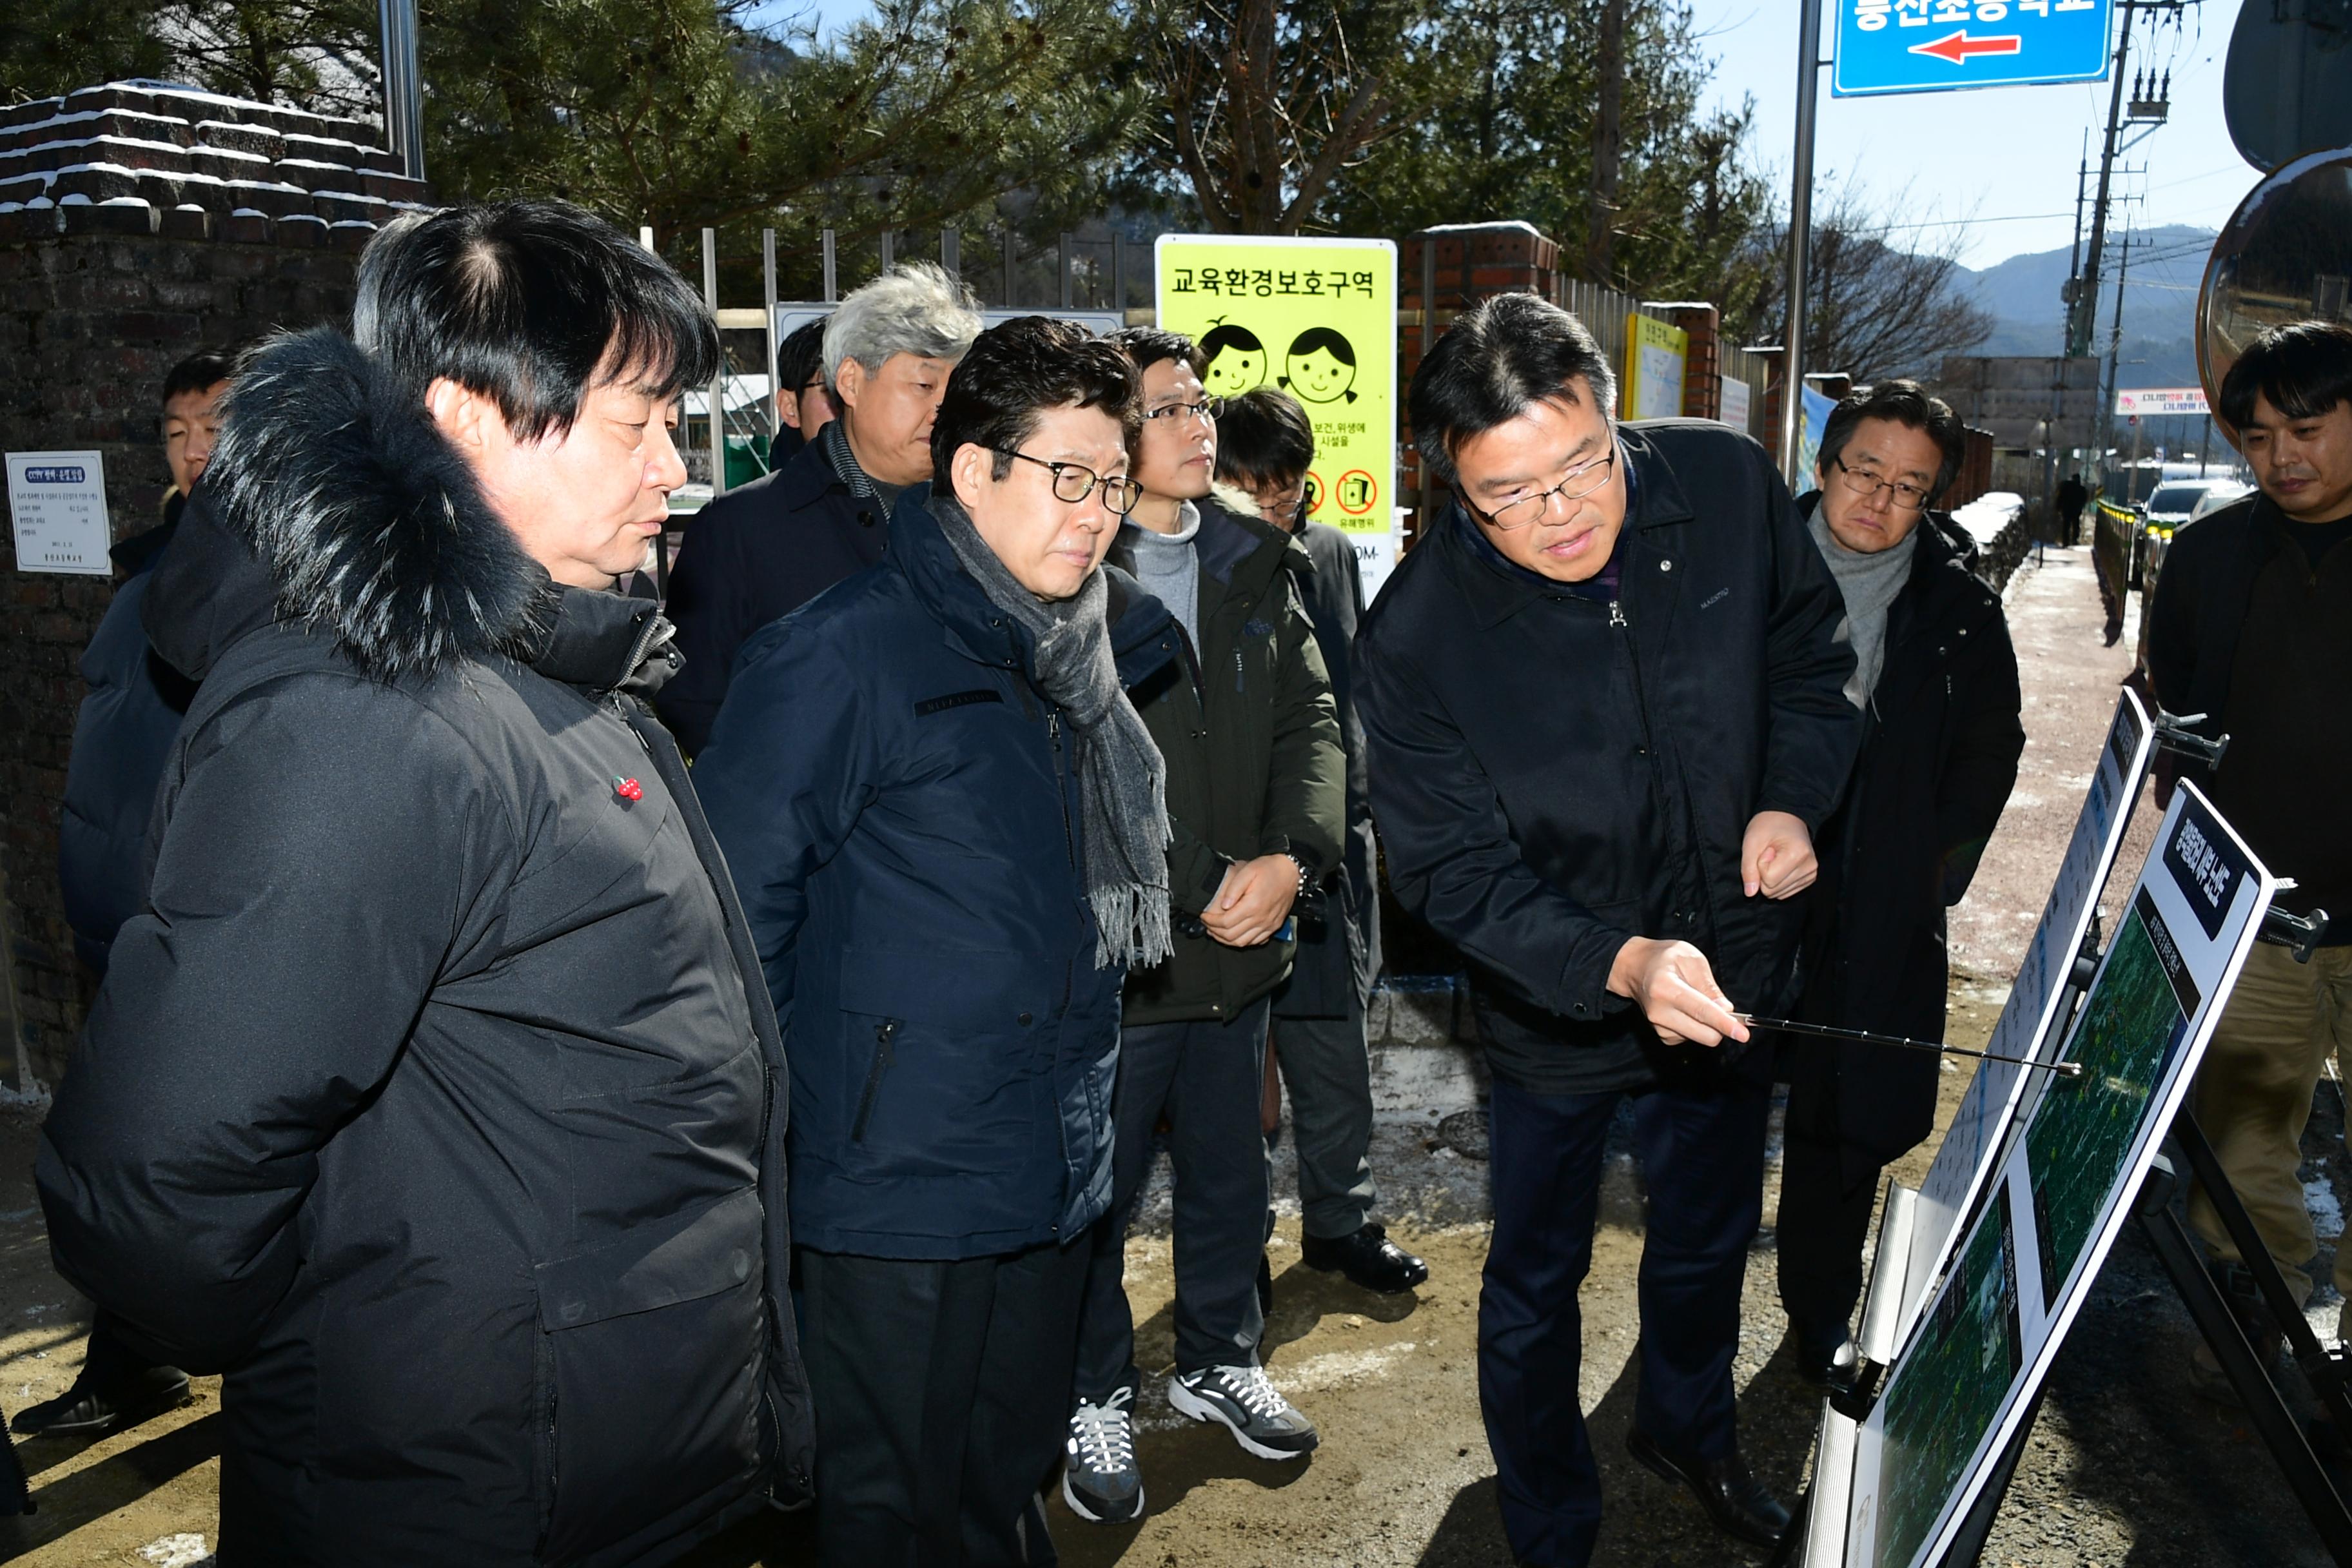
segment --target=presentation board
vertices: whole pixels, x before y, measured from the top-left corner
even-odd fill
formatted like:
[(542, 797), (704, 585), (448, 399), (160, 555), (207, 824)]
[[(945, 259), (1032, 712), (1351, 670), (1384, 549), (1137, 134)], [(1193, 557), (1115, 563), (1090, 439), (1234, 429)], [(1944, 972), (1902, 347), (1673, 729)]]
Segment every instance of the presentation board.
[(1995, 1186), (1962, 1234), (1948, 1269), (1856, 1436), (1843, 1562), (1853, 1568), (1917, 1568), (1938, 1562), (2016, 1430), (2123, 1225), (2158, 1146), (2180, 1107), (2218, 1016), (2277, 884), (2191, 784), (2179, 785), (2064, 1045), (2052, 1058), (2083, 1065), (2079, 1079), (2050, 1076), (2022, 1097), (2021, 1127), (1999, 1166)]
[[(2074, 959), (2084, 941), (2147, 772), (2154, 747), (2154, 730), (2140, 700), (2127, 688), (2122, 692), (2062, 862), (1987, 1049), (2000, 1056), (2032, 1057), (2055, 1046), (2053, 1026)], [(2043, 1076), (2006, 1062), (1981, 1061), (1921, 1186), (1893, 1344), (1907, 1343), (1925, 1292), (1945, 1269), (1963, 1223), (1973, 1212), (2002, 1154), (1998, 1142), (2012, 1122), (2027, 1079)]]

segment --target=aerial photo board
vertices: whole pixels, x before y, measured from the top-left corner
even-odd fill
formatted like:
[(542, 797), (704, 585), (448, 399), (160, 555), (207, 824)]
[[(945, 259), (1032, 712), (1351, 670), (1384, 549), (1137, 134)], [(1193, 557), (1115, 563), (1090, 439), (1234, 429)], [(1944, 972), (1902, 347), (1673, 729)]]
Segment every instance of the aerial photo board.
[[(2053, 1026), (2076, 953), (2080, 952), (2141, 790), (2153, 750), (2153, 727), (2137, 695), (2123, 690), (2062, 862), (1987, 1048), (1997, 1055), (2029, 1058), (2055, 1047)], [(2000, 1140), (2011, 1124), (2030, 1075), (2027, 1069), (2000, 1061), (1981, 1061), (1920, 1188), (1895, 1345), (1907, 1342), (1926, 1292), (1948, 1264), (1960, 1230), (1998, 1167)]]
[(2085, 1073), (2030, 1097), (1992, 1192), (1964, 1232), (1948, 1271), (1857, 1436), (1843, 1562), (1853, 1568), (1916, 1568), (1939, 1562), (2014, 1433), (2123, 1223), (2157, 1148), (2180, 1106), (2220, 1009), (2242, 963), (2276, 884), (2190, 784), (2179, 786), (2058, 1059), (2082, 1063)]

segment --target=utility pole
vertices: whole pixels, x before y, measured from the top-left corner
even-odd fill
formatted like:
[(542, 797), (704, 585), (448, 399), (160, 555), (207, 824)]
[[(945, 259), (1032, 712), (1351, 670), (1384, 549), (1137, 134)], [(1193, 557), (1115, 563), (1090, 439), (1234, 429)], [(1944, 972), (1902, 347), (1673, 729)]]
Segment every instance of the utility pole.
[(1778, 451), (1783, 475), (1793, 489), (1802, 483), (1799, 469), (1801, 437), (1805, 358), (1806, 298), (1822, 5), (1822, 0), (1801, 0), (1792, 191), (1787, 252), (1784, 376)]
[(2087, 255), (2070, 311), (2066, 357), (2077, 357), (2088, 353), (2095, 328), (2102, 255), (2110, 200), (2113, 166), (2118, 152), (2126, 80), (2126, 67), (2131, 30), (2138, 6), (2134, 0), (2123, 0), (2118, 37), (2111, 69), (2111, 109), (2104, 130), (2099, 177)]
[(404, 175), (421, 182), (425, 177), (421, 120), (421, 85), (418, 59), (416, 0), (380, 0), (382, 76), (384, 108), (385, 148), (401, 157)]
[(2113, 169), (2124, 148), (2121, 136), (2127, 124), (2160, 125), (2168, 116), (2168, 70), (2160, 95), (2152, 70), (2148, 81), (2132, 97), (2126, 117), (2126, 70), (2131, 32), (2137, 13), (2164, 11), (2177, 17), (2186, 5), (2200, 0), (2117, 0), (2121, 21), (2113, 61), (2110, 108), (2103, 137), (2101, 163), (2089, 245), (2080, 275), (2069, 282), (2074, 296), (2068, 300), (2066, 355), (2073, 358), (2092, 353), (2106, 226), (2110, 211)]
[(2119, 381), (2120, 348), (2130, 257), (2134, 242), (2132, 231), (2127, 227), (2119, 259), (2115, 308), (2112, 323), (2099, 426), (2102, 453), (2113, 444), (2112, 428), (2113, 411)]

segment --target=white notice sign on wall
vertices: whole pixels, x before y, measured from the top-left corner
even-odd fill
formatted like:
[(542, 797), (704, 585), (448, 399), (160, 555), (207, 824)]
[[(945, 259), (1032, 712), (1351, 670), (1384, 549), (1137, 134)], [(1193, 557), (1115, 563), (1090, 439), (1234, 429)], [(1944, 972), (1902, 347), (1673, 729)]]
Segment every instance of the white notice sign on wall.
[(98, 451), (6, 453), (7, 484), (17, 568), (22, 572), (110, 575), (110, 533), (105, 494), (101, 455)]

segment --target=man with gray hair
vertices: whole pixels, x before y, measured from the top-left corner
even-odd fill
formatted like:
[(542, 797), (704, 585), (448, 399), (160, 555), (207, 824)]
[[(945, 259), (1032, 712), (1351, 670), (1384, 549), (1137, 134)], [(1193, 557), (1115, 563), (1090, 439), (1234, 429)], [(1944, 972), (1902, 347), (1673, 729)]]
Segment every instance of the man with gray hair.
[(774, 473), (715, 500), (694, 518), (671, 579), (667, 610), (687, 667), (658, 700), (659, 713), (689, 756), (700, 750), (726, 692), (738, 650), (753, 633), (884, 556), (890, 516), (903, 489), (931, 479), (930, 433), (949, 375), (982, 327), (971, 291), (933, 263), (901, 264), (848, 296), (825, 324), (822, 358), (825, 389), (839, 415)]

